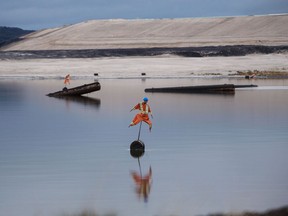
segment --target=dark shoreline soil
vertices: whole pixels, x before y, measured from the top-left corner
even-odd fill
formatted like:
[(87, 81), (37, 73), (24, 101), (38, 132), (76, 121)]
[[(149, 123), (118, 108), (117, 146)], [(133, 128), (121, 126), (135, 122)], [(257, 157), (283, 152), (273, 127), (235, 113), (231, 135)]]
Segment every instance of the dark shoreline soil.
[(235, 213), (228, 213), (226, 214), (222, 213), (217, 213), (207, 215), (209, 216), (287, 216), (288, 214), (288, 206), (284, 206), (279, 208), (267, 210), (266, 212), (253, 212)]
[(171, 55), (175, 55), (183, 57), (205, 57), (222, 56), (226, 57), (231, 56), (244, 56), (250, 54), (262, 54), (281, 53), (288, 52), (288, 46), (272, 46), (250, 45), (233, 45), (229, 46), (218, 46), (196, 47), (168, 48), (142, 48), (120, 49), (97, 49), (75, 50), (49, 50), (15, 51), (0, 51), (0, 59), (34, 59), (47, 58), (51, 59), (68, 58), (88, 58), (111, 57), (117, 57), (140, 56), (150, 56)]

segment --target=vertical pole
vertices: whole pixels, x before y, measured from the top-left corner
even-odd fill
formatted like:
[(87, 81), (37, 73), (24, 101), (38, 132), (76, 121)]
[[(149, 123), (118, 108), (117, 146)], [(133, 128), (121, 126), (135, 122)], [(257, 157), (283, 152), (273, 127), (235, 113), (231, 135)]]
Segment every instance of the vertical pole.
[(142, 172), (140, 162), (139, 156), (138, 158), (138, 162), (140, 174), (140, 175), (142, 179)]
[(142, 122), (141, 120), (140, 125), (138, 135), (138, 141), (140, 139), (140, 135), (142, 123)]

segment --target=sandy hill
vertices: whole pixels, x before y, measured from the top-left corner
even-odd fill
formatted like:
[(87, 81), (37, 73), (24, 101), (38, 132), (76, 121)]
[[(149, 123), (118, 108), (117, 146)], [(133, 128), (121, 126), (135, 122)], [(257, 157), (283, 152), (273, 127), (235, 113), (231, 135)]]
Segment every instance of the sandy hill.
[(251, 16), (235, 17), (199, 18), (175, 19), (155, 19), (133, 20), (93, 20), (67, 26), (57, 28), (41, 30), (24, 36), (22, 41), (14, 43), (2, 48), (1, 51), (16, 50), (61, 50), (94, 49), (133, 48), (170, 47), (189, 47), (206, 46), (229, 45), (288, 45), (288, 14), (280, 15)]

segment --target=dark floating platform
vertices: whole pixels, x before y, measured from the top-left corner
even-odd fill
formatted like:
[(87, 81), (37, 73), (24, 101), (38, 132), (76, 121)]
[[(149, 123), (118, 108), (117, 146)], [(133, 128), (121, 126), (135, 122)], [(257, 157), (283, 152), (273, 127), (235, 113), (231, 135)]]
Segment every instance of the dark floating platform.
[(225, 94), (234, 94), (235, 92), (235, 88), (242, 88), (253, 87), (257, 87), (257, 85), (242, 85), (226, 84), (222, 84), (220, 85), (211, 85), (191, 86), (172, 87), (156, 88), (149, 88), (145, 89), (145, 92), (150, 92), (155, 93), (153, 92), (173, 93), (209, 93), (214, 94), (212, 93)]
[(95, 83), (85, 84), (84, 85), (72, 88), (69, 89), (65, 87), (62, 91), (59, 91), (52, 93), (47, 94), (47, 96), (54, 97), (71, 96), (80, 96), (84, 94), (90, 93), (95, 91), (99, 91), (101, 88), (101, 86), (99, 82), (93, 82)]

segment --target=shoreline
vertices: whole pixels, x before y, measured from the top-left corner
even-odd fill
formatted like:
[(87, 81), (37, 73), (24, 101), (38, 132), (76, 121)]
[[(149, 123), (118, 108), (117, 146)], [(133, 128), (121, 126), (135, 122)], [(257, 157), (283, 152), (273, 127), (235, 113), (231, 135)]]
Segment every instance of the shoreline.
[(214, 78), (224, 77), (234, 78), (241, 77), (255, 73), (260, 78), (278, 78), (287, 78), (288, 74), (288, 53), (283, 53), (279, 54), (255, 54), (251, 55), (223, 57), (224, 56), (193, 58), (181, 57), (172, 55), (152, 56), (115, 57), (95, 58), (73, 58), (51, 59), (44, 58), (40, 59), (24, 59), (12, 60), (10, 59), (0, 60), (0, 79), (17, 78), (26, 78), (28, 77), (36, 79), (52, 78), (53, 79), (62, 78), (67, 74), (77, 78), (95, 78), (99, 79), (128, 78), (192, 78), (203, 77)]

